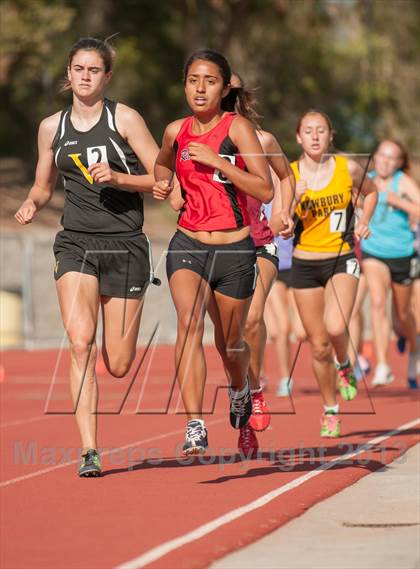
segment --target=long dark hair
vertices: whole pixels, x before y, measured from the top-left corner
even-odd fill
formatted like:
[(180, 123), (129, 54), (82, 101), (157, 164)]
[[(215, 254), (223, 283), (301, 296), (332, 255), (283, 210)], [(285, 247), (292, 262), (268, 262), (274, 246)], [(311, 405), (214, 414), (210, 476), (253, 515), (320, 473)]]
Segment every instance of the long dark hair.
[(243, 79), (235, 70), (232, 74), (238, 79), (240, 86), (231, 88), (231, 92), (236, 92), (236, 97), (234, 105), (234, 108), (236, 112), (250, 120), (260, 131), (261, 128), (259, 120), (263, 117), (257, 112), (256, 108), (258, 103), (255, 93), (255, 90), (246, 87)]
[[(222, 99), (221, 106), (222, 110), (230, 112), (236, 112), (254, 123), (258, 127), (258, 120), (260, 117), (254, 108), (256, 101), (251, 91), (245, 89), (242, 80), (236, 72), (242, 86), (235, 88), (231, 87), (229, 93)], [(215, 50), (207, 49), (201, 49), (192, 53), (188, 58), (185, 63), (183, 71), (183, 81), (185, 86), (190, 66), (196, 61), (199, 60), (209, 61), (217, 65), (220, 71), (222, 78), (224, 88), (230, 84), (232, 73), (230, 65), (225, 56)]]
[[(70, 48), (68, 55), (68, 67), (71, 67), (72, 61), (77, 52), (81, 50), (86, 51), (95, 51), (99, 54), (103, 61), (106, 74), (112, 70), (113, 62), (115, 58), (115, 50), (107, 40), (106, 41), (91, 37), (85, 37), (80, 39)], [(66, 77), (63, 81), (60, 90), (65, 91), (71, 88), (70, 83)]]

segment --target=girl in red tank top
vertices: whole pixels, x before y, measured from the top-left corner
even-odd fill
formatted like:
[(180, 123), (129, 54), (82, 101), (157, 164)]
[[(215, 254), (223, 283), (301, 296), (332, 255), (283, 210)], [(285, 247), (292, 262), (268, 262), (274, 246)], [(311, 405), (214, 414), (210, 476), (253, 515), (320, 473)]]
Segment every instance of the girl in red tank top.
[(206, 145), (219, 155), (244, 171), (246, 167), (244, 161), (229, 136), (230, 127), (238, 115), (232, 111), (224, 114), (219, 122), (211, 129), (203, 134), (194, 134), (193, 130), (194, 116), (187, 118), (183, 123), (175, 140), (176, 156), (176, 173), (186, 199), (185, 204), (178, 221), (178, 225), (191, 231), (220, 231), (241, 228), (248, 225), (250, 221), (247, 209), (247, 195), (239, 190), (221, 171), (192, 160), (189, 153), (188, 146), (192, 140)]
[(189, 57), (184, 69), (184, 82), (187, 101), (194, 115), (170, 124), (165, 131), (161, 150), (156, 162), (154, 196), (158, 199), (166, 199), (172, 190), (172, 179), (175, 172), (179, 181), (183, 202), (178, 224), (178, 229), (169, 246), (167, 261), (167, 271), (171, 293), (178, 316), (178, 333), (175, 350), (177, 376), (188, 420), (183, 451), (186, 455), (205, 452), (208, 444), (202, 413), (206, 368), (203, 346), (204, 316), (210, 304), (214, 307), (216, 344), (228, 376), (230, 403), (230, 420), (233, 428), (240, 428), (248, 422), (252, 409), (248, 379), (249, 349), (243, 337), (245, 322), (256, 280), (256, 262), (255, 247), (250, 236), (249, 219), (246, 206), (246, 196), (250, 195), (264, 202), (270, 202), (273, 194), (269, 169), (253, 126), (249, 120), (233, 112), (238, 92), (230, 93), (231, 70), (227, 61), (221, 54), (210, 50), (202, 50)]

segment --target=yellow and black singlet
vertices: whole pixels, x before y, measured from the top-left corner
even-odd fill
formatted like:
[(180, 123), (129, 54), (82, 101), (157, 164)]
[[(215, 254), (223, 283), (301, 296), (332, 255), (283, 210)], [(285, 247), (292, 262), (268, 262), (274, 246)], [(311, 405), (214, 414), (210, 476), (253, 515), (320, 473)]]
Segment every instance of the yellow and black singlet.
[[(296, 209), (296, 214), (299, 220), (296, 226), (294, 244), (296, 249), (311, 252), (347, 252), (353, 249), (354, 241), (354, 210), (352, 200), (352, 192), (353, 182), (349, 171), (347, 159), (342, 156), (335, 155), (335, 167), (333, 175), (327, 186), (319, 190), (308, 189), (301, 199)], [(300, 179), (299, 162), (295, 161), (291, 165), (297, 181)]]

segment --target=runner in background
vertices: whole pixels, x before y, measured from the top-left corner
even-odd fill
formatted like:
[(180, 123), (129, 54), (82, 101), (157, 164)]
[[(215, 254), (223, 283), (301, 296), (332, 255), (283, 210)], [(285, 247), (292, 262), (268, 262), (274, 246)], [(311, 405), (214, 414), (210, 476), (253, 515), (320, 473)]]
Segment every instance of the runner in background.
[[(342, 156), (327, 153), (334, 137), (331, 121), (326, 114), (315, 110), (310, 110), (302, 115), (297, 126), (297, 142), (302, 145), (303, 153), (299, 160), (292, 163), (299, 193), (305, 191), (296, 208), (296, 214), (299, 219), (295, 232), (295, 246), (292, 264), (292, 285), (298, 309), (312, 349), (313, 369), (319, 385), (324, 404), (324, 410), (321, 417), (321, 437), (340, 437), (339, 406), (336, 399), (337, 371), (339, 376), (338, 383), (341, 395), (346, 400), (352, 400), (357, 394), (357, 385), (349, 358), (348, 325), (356, 296), (360, 268), (354, 253), (354, 236), (365, 240), (369, 235), (368, 225), (378, 199), (376, 189), (359, 164)], [(361, 193), (364, 197), (362, 214), (355, 226), (353, 200)]]
[[(358, 287), (353, 309), (349, 325), (350, 342), (349, 343), (349, 354), (355, 375), (357, 381), (361, 381), (365, 375), (369, 374), (370, 368), (370, 363), (367, 358), (363, 355), (363, 343), (364, 323), (363, 304), (367, 294), (367, 284), (365, 276), (363, 272), (362, 261), (361, 242), (356, 238), (354, 244), (354, 251), (360, 267), (360, 274)], [(353, 203), (355, 210), (356, 219), (362, 215), (363, 196), (358, 196), (358, 198), (354, 198)], [(365, 167), (369, 168), (369, 162)]]
[(256, 249), (258, 273), (257, 282), (245, 326), (245, 339), (250, 349), (250, 357), (249, 374), (253, 409), (249, 423), (241, 428), (238, 443), (238, 447), (245, 455), (249, 455), (250, 450), (257, 451), (258, 441), (253, 431), (263, 431), (269, 426), (270, 416), (260, 380), (267, 338), (267, 333), (264, 317), (264, 311), (267, 298), (278, 273), (278, 258), (274, 235), (281, 232), (281, 239), (290, 237), (293, 231), (293, 222), (290, 216), (290, 211), (294, 197), (295, 178), (289, 163), (275, 137), (270, 133), (262, 130), (258, 123), (258, 115), (255, 109), (257, 102), (252, 92), (247, 89), (241, 77), (235, 72), (231, 78), (231, 96), (235, 96), (235, 90), (240, 89), (245, 96), (246, 106), (241, 106), (242, 99), (236, 99), (236, 110), (238, 114), (245, 114), (252, 110), (257, 135), (269, 164), (274, 187), (274, 197), (270, 205), (270, 227), (265, 212), (265, 205), (254, 197), (247, 195), (247, 205), (251, 226), (251, 233)]
[[(416, 257), (416, 261), (414, 279), (412, 287), (411, 304), (411, 308), (415, 318), (416, 328), (417, 350), (420, 351), (420, 223), (415, 224), (416, 234), (415, 245)], [(420, 376), (420, 357), (417, 357), (417, 363), (416, 376)]]
[(395, 326), (399, 335), (407, 340), (409, 351), (407, 374), (407, 381), (410, 388), (417, 388), (416, 372), (419, 351), (417, 347), (416, 326), (410, 303), (411, 299), (412, 285), (416, 273), (415, 237), (409, 221), (418, 223), (420, 218), (420, 191), (418, 185), (407, 173), (409, 166), (407, 151), (400, 143), (392, 140), (384, 140), (379, 145), (374, 156), (374, 170), (368, 174), (376, 185), (379, 195), (378, 206), (371, 221), (372, 234), (368, 241), (362, 243), (363, 269), (367, 280), (371, 302), (373, 340), (376, 357), (376, 366), (372, 386), (386, 385), (395, 379), (388, 361), (388, 351), (391, 329), (390, 319), (387, 313), (387, 298), (391, 289)]
[[(276, 236), (279, 261), (277, 279), (267, 299), (265, 315), (269, 337), (274, 344), (277, 360), (277, 367), (279, 371), (279, 378), (277, 382), (276, 393), (277, 397), (290, 397), (293, 387), (293, 382), (291, 366), (291, 333), (296, 342), (300, 343), (306, 340), (306, 334), (299, 315), (291, 286), (291, 272), (293, 248), (293, 238), (285, 240)], [(270, 216), (270, 203), (265, 209), (268, 219)]]
[[(357, 381), (361, 381), (364, 375), (368, 374), (370, 370), (370, 364), (368, 360), (363, 354), (363, 335), (365, 322), (363, 312), (363, 305), (367, 292), (367, 285), (366, 278), (361, 269), (356, 297), (349, 325), (350, 342), (349, 345), (349, 356), (354, 370), (355, 376)], [(356, 256), (360, 264), (359, 256), (356, 252)], [(360, 246), (356, 242), (356, 247)]]

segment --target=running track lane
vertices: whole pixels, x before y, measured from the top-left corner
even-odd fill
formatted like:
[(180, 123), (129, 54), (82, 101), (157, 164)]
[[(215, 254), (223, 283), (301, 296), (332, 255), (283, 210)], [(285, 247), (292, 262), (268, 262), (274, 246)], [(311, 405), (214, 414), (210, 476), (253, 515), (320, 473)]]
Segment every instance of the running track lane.
[[(343, 416), (343, 438), (327, 442), (323, 451), (324, 460), (331, 461), (322, 467), (319, 436), (319, 399), (308, 370), (308, 353), (303, 350), (296, 373), (295, 415), (280, 414), (273, 417), (273, 428), (260, 436), (260, 447), (265, 450), (257, 461), (238, 460), (235, 454), (236, 434), (227, 424), (225, 394), (220, 395), (214, 417), (209, 417), (210, 453), (190, 466), (176, 458), (184, 424), (183, 417), (172, 414), (164, 416), (137, 416), (127, 411), (122, 415), (100, 417), (101, 442), (111, 448), (135, 442), (132, 470), (127, 470), (128, 450), (117, 460), (109, 454), (103, 458), (108, 474), (99, 480), (79, 480), (75, 475), (75, 465), (13, 464), (13, 444), (36, 441), (39, 448), (78, 445), (72, 417), (53, 416), (48, 420), (34, 421), (35, 416), (42, 417), (43, 397), (49, 388), (47, 382), (29, 382), (22, 358), (17, 366), (16, 353), (10, 355), (10, 371), (2, 389), (3, 408), (7, 406), (7, 421), (24, 420), (25, 412), (32, 422), (16, 424), (1, 430), (3, 451), (2, 480), (10, 483), (2, 489), (1, 505), (3, 540), (1, 566), (8, 569), (26, 567), (116, 567), (135, 559), (133, 566), (203, 568), (213, 560), (254, 540), (300, 514), (312, 505), (394, 459), (418, 440), (418, 426), (414, 422), (403, 431), (388, 435), (389, 431), (416, 420), (418, 408), (416, 394), (406, 390), (402, 380), (384, 390), (374, 392), (372, 402), (363, 391), (358, 399), (344, 406), (347, 411), (370, 412), (373, 404), (376, 414), (348, 415)], [(159, 358), (151, 378), (150, 403), (154, 404), (169, 384), (171, 360), (164, 348), (160, 348)], [(40, 377), (49, 371), (42, 354), (30, 354), (30, 370), (37, 369)], [(222, 375), (213, 350), (209, 350), (210, 381), (216, 382)], [(112, 396), (118, 397), (120, 384), (104, 382), (110, 397), (105, 403), (112, 404)], [(268, 495), (272, 500), (255, 509), (237, 510)], [(345, 453), (360, 452), (360, 446), (374, 440), (373, 447), (363, 454), (344, 457)], [(289, 402), (279, 404), (271, 397), (271, 406), (279, 411), (290, 410)], [(211, 532), (201, 536), (196, 530), (212, 522)], [(401, 372), (404, 360), (397, 358), (394, 367)], [(64, 400), (64, 391), (57, 390), (57, 401)], [(244, 514), (233, 520), (235, 511)]]

